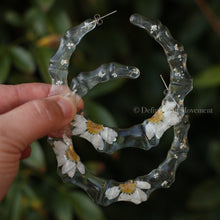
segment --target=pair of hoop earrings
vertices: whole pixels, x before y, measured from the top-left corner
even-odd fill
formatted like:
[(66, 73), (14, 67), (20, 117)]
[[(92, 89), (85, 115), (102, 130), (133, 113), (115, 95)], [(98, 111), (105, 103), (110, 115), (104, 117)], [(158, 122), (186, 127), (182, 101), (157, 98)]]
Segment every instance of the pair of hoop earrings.
[[(158, 21), (149, 19), (138, 14), (133, 14), (130, 18), (131, 23), (147, 31), (163, 48), (167, 58), (170, 68), (170, 83), (167, 88), (167, 92), (157, 112), (150, 118), (143, 121), (142, 123), (126, 129), (112, 128), (97, 124), (78, 113), (73, 120), (68, 128), (64, 133), (62, 138), (55, 138), (49, 137), (49, 142), (53, 147), (56, 157), (58, 165), (58, 172), (64, 182), (70, 182), (78, 186), (87, 192), (95, 202), (101, 205), (106, 206), (118, 201), (128, 201), (138, 204), (147, 200), (151, 193), (155, 190), (161, 188), (169, 188), (174, 181), (176, 170), (180, 163), (187, 158), (188, 146), (187, 135), (189, 127), (188, 115), (185, 115), (183, 102), (185, 97), (192, 89), (192, 79), (187, 70), (186, 63), (187, 56), (182, 45), (173, 39), (168, 29)], [(174, 127), (174, 138), (166, 158), (158, 167), (147, 174), (125, 182), (118, 182), (114, 180), (107, 180), (94, 176), (84, 165), (81, 161), (79, 156), (75, 151), (72, 142), (71, 136), (78, 136), (85, 139), (90, 142), (97, 151), (110, 154), (120, 149), (131, 147), (139, 148), (143, 150), (148, 150), (158, 145), (163, 133), (172, 126)], [(68, 85), (67, 78), (70, 58), (76, 47), (84, 36), (100, 24), (102, 18), (96, 16), (95, 19), (88, 19), (79, 25), (68, 30), (61, 40), (59, 48), (55, 55), (50, 59), (49, 71), (52, 81), (51, 95), (58, 94), (70, 96), (77, 102), (77, 96), (83, 97), (91, 89), (99, 83), (123, 77), (135, 79), (140, 75), (139, 70), (135, 67), (126, 66), (116, 63), (105, 64), (93, 71), (85, 73), (81, 73), (73, 79), (70, 88)]]

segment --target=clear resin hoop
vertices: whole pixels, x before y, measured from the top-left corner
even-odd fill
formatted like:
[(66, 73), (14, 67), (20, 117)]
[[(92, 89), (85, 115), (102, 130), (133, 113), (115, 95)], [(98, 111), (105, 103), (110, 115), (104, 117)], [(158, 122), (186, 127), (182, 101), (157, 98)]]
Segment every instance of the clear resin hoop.
[[(187, 56), (182, 45), (173, 39), (167, 28), (158, 21), (149, 19), (137, 14), (133, 14), (130, 18), (131, 23), (144, 29), (163, 47), (170, 67), (170, 82), (167, 93), (158, 110), (152, 117), (143, 121), (142, 123), (126, 129), (111, 128), (100, 124), (97, 124), (80, 114), (77, 114), (71, 124), (65, 131), (62, 138), (49, 138), (49, 142), (53, 147), (58, 163), (58, 173), (65, 182), (70, 182), (84, 189), (91, 197), (97, 203), (105, 206), (118, 201), (128, 201), (138, 204), (146, 200), (153, 191), (159, 188), (167, 188), (174, 182), (176, 169), (181, 162), (186, 158), (188, 150), (187, 135), (189, 127), (188, 117), (184, 112), (184, 107), (183, 102), (185, 97), (192, 89), (192, 80), (187, 70), (186, 63)], [(96, 150), (105, 153), (112, 153), (122, 148), (133, 147), (148, 150), (153, 147), (158, 145), (163, 133), (174, 125), (174, 138), (166, 159), (160, 164), (158, 168), (143, 176), (122, 183), (114, 180), (107, 180), (94, 176), (84, 165), (75, 151), (70, 136), (78, 136), (85, 139), (91, 143)], [(74, 102), (77, 102), (78, 98), (86, 95), (89, 90), (99, 83), (118, 78), (123, 77), (134, 79), (139, 76), (139, 69), (115, 63), (105, 64), (93, 71), (85, 73), (80, 73), (77, 77), (73, 79), (70, 87), (68, 87), (67, 79), (69, 62), (70, 58), (76, 47), (85, 34), (94, 29), (97, 24), (94, 20), (89, 19), (76, 27), (69, 29), (61, 40), (60, 46), (57, 52), (50, 60), (49, 72), (52, 79), (52, 84), (51, 95), (58, 94), (64, 95), (72, 97)]]

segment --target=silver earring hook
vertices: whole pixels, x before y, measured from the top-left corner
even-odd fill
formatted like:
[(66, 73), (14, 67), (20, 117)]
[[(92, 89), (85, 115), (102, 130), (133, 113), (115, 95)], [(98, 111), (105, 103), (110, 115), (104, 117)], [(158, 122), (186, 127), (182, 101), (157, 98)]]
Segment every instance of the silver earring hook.
[(160, 76), (160, 77), (166, 89), (167, 91), (168, 89), (168, 87), (161, 73)]
[(113, 14), (117, 12), (117, 10), (113, 11), (101, 17), (100, 14), (96, 14), (94, 17), (94, 21), (90, 22), (93, 23), (95, 22), (98, 26), (99, 26), (103, 24), (103, 20), (102, 19)]
[[(163, 93), (165, 94), (163, 95), (166, 95), (168, 91), (168, 87), (161, 73), (160, 76), (160, 77), (166, 89), (165, 89)], [(179, 105), (174, 98), (172, 98), (177, 105), (179, 106)]]

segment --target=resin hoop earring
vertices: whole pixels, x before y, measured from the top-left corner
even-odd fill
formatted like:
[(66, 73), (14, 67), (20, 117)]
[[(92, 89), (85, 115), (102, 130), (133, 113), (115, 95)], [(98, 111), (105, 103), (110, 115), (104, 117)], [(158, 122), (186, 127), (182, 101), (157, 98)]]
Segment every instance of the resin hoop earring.
[[(163, 100), (161, 106), (153, 116), (142, 123), (127, 129), (118, 129), (106, 127), (95, 123), (87, 119), (81, 115), (76, 115), (71, 125), (71, 130), (72, 134), (87, 139), (98, 150), (105, 153), (111, 153), (122, 148), (130, 147), (134, 147), (148, 150), (152, 147), (158, 145), (160, 138), (167, 129), (174, 125), (174, 139), (165, 161), (149, 174), (122, 183), (112, 180), (106, 180), (95, 176), (88, 170), (87, 170), (74, 150), (72, 141), (65, 133), (61, 139), (49, 138), (50, 143), (53, 145), (58, 164), (58, 171), (64, 182), (70, 182), (84, 189), (98, 204), (107, 205), (117, 201), (130, 201), (136, 204), (146, 201), (150, 194), (155, 190), (162, 187), (167, 188), (172, 184), (175, 178), (175, 173), (178, 166), (186, 157), (188, 151), (187, 136), (189, 126), (188, 117), (184, 115), (184, 108), (183, 103), (185, 96), (192, 90), (192, 80), (186, 68), (186, 55), (182, 46), (173, 39), (167, 28), (158, 21), (151, 20), (137, 14), (130, 16), (131, 23), (145, 29), (164, 49), (171, 70), (170, 75), (170, 82), (167, 94)], [(119, 77), (124, 77), (135, 78), (140, 75), (137, 68), (124, 66), (113, 63), (107, 65), (103, 65), (94, 71), (87, 73), (82, 73), (73, 80), (69, 90), (67, 83), (68, 65), (69, 59), (73, 51), (72, 47), (79, 43), (80, 39), (87, 33), (95, 27), (91, 20), (88, 20), (67, 33), (61, 42), (59, 50), (51, 60), (49, 71), (54, 85), (56, 85), (54, 90), (63, 94), (63, 90), (68, 94), (77, 94), (82, 97), (92, 88), (98, 83)], [(71, 36), (75, 37), (70, 41)]]

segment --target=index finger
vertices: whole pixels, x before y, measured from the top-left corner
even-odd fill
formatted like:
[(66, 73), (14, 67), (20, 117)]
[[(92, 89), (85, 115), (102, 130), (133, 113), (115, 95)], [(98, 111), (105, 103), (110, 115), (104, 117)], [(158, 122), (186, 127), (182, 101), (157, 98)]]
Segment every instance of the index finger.
[(0, 114), (4, 113), (22, 104), (31, 100), (36, 99), (47, 97), (51, 88), (51, 85), (42, 83), (25, 83), (27, 84), (11, 85), (0, 85)]

